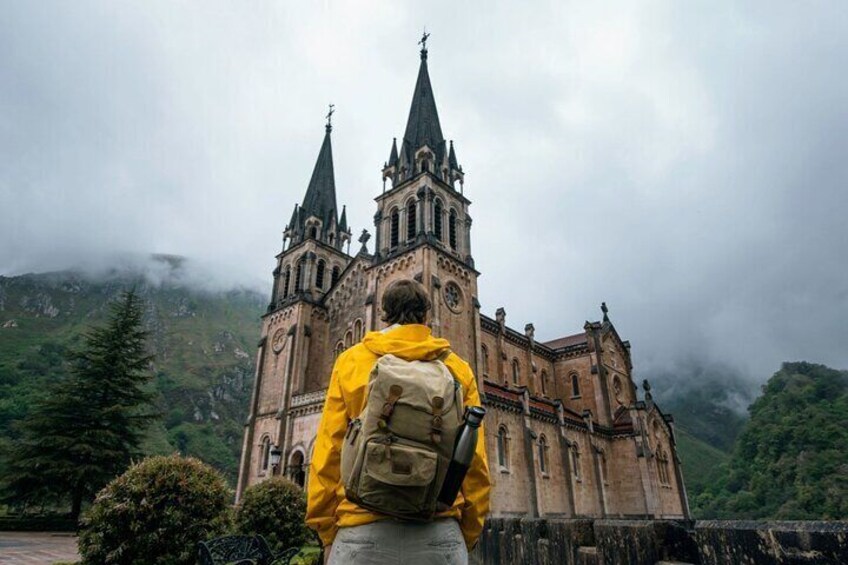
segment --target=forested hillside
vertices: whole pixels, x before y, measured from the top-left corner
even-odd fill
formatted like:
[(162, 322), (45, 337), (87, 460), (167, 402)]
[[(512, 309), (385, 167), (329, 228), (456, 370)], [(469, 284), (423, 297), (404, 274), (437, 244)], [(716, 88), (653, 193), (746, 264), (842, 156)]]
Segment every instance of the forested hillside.
[(655, 397), (663, 411), (674, 415), (677, 445), (692, 513), (699, 518), (704, 516), (704, 510), (699, 506), (700, 495), (721, 476), (721, 467), (728, 459), (734, 443), (747, 421), (747, 407), (756, 396), (756, 389), (741, 375), (727, 367), (693, 362), (672, 371), (657, 374), (651, 380)]
[(253, 378), (255, 346), (259, 336), (259, 320), (267, 300), (255, 291), (245, 290), (216, 291), (198, 289), (181, 281), (182, 260), (171, 257), (155, 259), (166, 264), (168, 274), (156, 283), (139, 272), (117, 271), (96, 277), (74, 272), (64, 272), (0, 278), (0, 442), (13, 441), (16, 433), (13, 421), (26, 417), (29, 404), (40, 392), (44, 384), (66, 370), (65, 352), (79, 344), (79, 336), (88, 326), (102, 322), (110, 301), (134, 286), (146, 305), (145, 325), (150, 334), (150, 346), (155, 357), (153, 367), (157, 406), (162, 416), (149, 432), (145, 445), (147, 453), (170, 453), (176, 451), (197, 456), (222, 470), (232, 483), (235, 479), (247, 406)]
[(848, 519), (848, 394), (848, 372), (831, 369), (822, 365), (799, 362), (786, 364), (763, 386), (763, 394), (750, 406), (750, 418), (736, 442), (729, 460), (716, 481), (712, 482), (695, 500), (702, 517), (796, 519)]
[[(14, 421), (26, 418), (29, 405), (48, 382), (67, 370), (65, 354), (80, 343), (80, 333), (103, 320), (110, 301), (133, 286), (146, 303), (145, 324), (155, 359), (153, 384), (161, 417), (150, 430), (144, 447), (149, 454), (179, 452), (196, 456), (220, 468), (234, 484), (254, 369), (254, 354), (266, 298), (251, 290), (212, 291), (184, 282), (182, 260), (160, 257), (155, 260), (165, 265), (166, 275), (155, 280), (130, 269), (97, 276), (66, 272), (0, 278), (0, 450), (16, 437)], [(675, 416), (676, 437), (693, 514), (698, 518), (846, 518), (848, 509), (848, 373), (809, 363), (787, 363), (763, 386), (762, 395), (750, 406), (750, 420), (743, 407), (754, 399), (752, 386), (732, 372), (693, 366), (682, 372), (656, 375), (653, 390), (662, 410)]]

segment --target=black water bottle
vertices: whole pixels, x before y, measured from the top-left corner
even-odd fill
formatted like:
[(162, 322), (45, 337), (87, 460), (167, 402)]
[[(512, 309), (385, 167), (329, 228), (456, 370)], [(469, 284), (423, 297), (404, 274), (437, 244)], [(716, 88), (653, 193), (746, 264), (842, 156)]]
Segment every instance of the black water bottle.
[(485, 409), (478, 406), (472, 406), (465, 409), (464, 422), (458, 433), (453, 453), (442, 488), (437, 499), (441, 508), (450, 508), (455, 501), (473, 458), (477, 445), (479, 428), (485, 414)]

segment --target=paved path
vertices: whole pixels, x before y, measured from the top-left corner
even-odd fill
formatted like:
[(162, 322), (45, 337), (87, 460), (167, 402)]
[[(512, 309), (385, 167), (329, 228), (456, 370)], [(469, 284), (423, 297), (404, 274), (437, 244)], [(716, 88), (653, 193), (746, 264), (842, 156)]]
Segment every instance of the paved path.
[(77, 549), (76, 538), (73, 534), (67, 533), (33, 532), (0, 532), (0, 565), (29, 565), (38, 564), (51, 565), (57, 562), (75, 562), (79, 560)]

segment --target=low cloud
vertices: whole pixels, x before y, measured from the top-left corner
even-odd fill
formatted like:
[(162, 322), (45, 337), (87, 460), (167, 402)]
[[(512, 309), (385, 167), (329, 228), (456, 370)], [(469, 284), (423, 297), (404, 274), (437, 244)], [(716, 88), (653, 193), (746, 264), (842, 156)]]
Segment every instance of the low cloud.
[(481, 3), (410, 5), (333, 1), (307, 6), (225, 3), (120, 5), (103, 2), (10, 4), (0, 27), (0, 274), (55, 270), (86, 264), (108, 265), (116, 255), (178, 254), (208, 266), (205, 280), (270, 287), (270, 274), (292, 206), (301, 200), (321, 141), (326, 103), (336, 103), (334, 151), (338, 195), (355, 230), (372, 227), (373, 197), (381, 191), (379, 171), (395, 136), (402, 135), (418, 62), (416, 38), (425, 23), (430, 31), (430, 70), (444, 133), (453, 140), (468, 177), (464, 193), (473, 201), (472, 249), (480, 272), (480, 299), (487, 314), (504, 305), (515, 328), (533, 320), (542, 340), (579, 331), (585, 319), (598, 319), (600, 301), (608, 301), (615, 325), (632, 344), (638, 379), (688, 362), (723, 363), (750, 381), (763, 381), (783, 360), (806, 359), (848, 368), (848, 269), (848, 234), (844, 227), (848, 170), (843, 155), (848, 123), (842, 60), (848, 46), (848, 5), (836, 2), (776, 5), (772, 3), (648, 4), (530, 2), (512, 6)]

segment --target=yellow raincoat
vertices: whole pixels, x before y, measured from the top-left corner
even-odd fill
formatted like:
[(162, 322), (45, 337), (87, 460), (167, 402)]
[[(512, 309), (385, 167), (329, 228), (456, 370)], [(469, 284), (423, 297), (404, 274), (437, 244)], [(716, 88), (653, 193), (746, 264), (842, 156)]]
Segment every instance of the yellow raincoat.
[[(324, 546), (332, 544), (339, 528), (367, 524), (387, 517), (362, 508), (347, 500), (340, 478), (340, 460), (341, 446), (348, 422), (358, 416), (366, 404), (367, 388), (370, 373), (379, 356), (391, 354), (406, 360), (432, 360), (450, 346), (447, 340), (433, 337), (428, 326), (414, 324), (396, 326), (386, 332), (369, 332), (362, 341), (341, 354), (336, 361), (331, 378), (315, 443), (310, 469), (308, 488), (307, 524), (318, 532)], [(485, 448), (484, 432), (481, 426), (476, 452), (459, 494), (452, 508), (438, 515), (458, 519), (466, 544), (470, 548), (475, 544), (482, 530), (484, 519), (489, 509), (490, 483)], [(455, 354), (451, 354), (444, 362), (463, 387), (465, 406), (481, 405), (474, 376), (468, 364)]]

